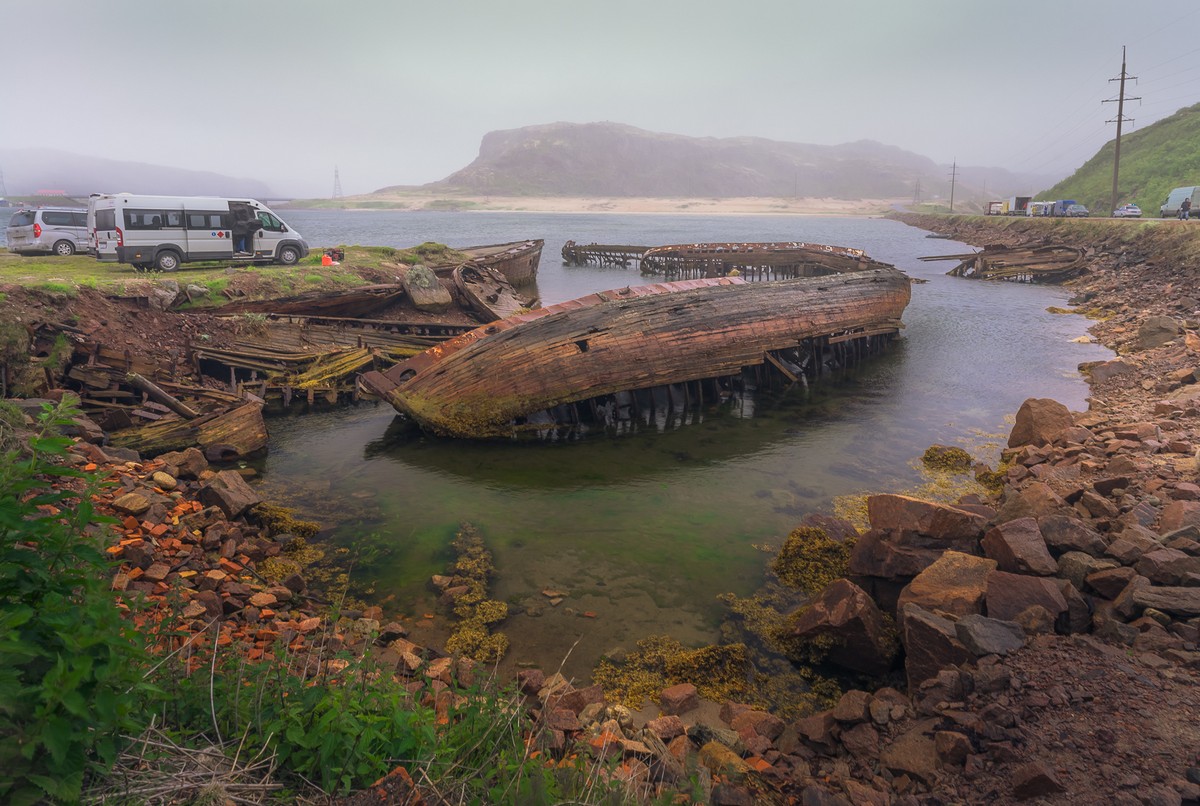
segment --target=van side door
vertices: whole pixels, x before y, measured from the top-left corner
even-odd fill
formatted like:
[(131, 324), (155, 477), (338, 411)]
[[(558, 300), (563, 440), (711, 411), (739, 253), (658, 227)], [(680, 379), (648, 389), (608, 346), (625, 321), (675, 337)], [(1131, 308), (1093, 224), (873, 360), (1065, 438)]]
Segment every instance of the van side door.
[(231, 213), (227, 210), (207, 210), (189, 209), (184, 212), (187, 228), (189, 251), (192, 260), (217, 260), (233, 258), (233, 241), (231, 230)]

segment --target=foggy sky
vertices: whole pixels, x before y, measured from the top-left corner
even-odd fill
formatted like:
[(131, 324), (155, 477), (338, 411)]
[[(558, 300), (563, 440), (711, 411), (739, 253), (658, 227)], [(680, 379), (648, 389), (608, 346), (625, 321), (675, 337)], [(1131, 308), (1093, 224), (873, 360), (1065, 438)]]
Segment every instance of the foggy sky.
[(610, 121), (687, 136), (753, 136), (821, 145), (872, 139), (948, 163), (1066, 176), (1113, 137), (1116, 89), (1123, 45), (1128, 45), (1129, 94), (1143, 97), (1125, 106), (1136, 130), (1200, 100), (1200, 4), (1153, 0), (1048, 0), (1038, 3), (961, 0), (739, 0), (418, 0), (204, 0), (192, 4), (151, 0), (62, 0), (48, 3), (2, 1), (3, 78), (0, 82), (0, 148), (40, 147), (259, 179), (281, 195), (328, 197), (336, 164), (345, 195), (440, 179), (474, 160), (483, 133), (557, 121)]

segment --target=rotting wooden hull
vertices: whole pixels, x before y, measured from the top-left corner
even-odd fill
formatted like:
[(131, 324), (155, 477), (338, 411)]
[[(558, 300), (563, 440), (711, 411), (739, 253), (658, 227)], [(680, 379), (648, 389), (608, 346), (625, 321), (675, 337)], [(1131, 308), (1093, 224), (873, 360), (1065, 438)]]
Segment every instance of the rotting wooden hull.
[(324, 316), (361, 317), (386, 307), (404, 296), (404, 290), (400, 284), (379, 284), (338, 291), (314, 291), (288, 298), (235, 301), (222, 306), (221, 313), (241, 313), (252, 312)]
[(982, 251), (972, 253), (919, 257), (923, 261), (950, 260), (960, 261), (956, 267), (947, 272), (948, 275), (971, 279), (1004, 280), (1043, 283), (1063, 283), (1086, 270), (1087, 262), (1093, 250), (1064, 245), (1045, 244), (1040, 246), (1008, 247), (997, 245), (985, 246)]
[(660, 246), (647, 249), (640, 257), (642, 274), (658, 274), (668, 279), (684, 279), (725, 276), (735, 271), (746, 280), (774, 280), (821, 276), (883, 268), (890, 265), (871, 259), (861, 249), (803, 242), (710, 242)]
[(255, 402), (245, 402), (189, 420), (172, 414), (152, 423), (114, 432), (111, 436), (111, 444), (136, 450), (145, 455), (156, 455), (164, 452), (198, 446), (212, 458), (227, 461), (251, 454), (266, 447), (268, 438), (267, 430), (262, 415), (262, 404)]
[(771, 352), (794, 348), (813, 338), (895, 333), (910, 296), (909, 278), (892, 267), (834, 276), (747, 284), (740, 278), (716, 278), (663, 283), (600, 293), (511, 317), (449, 340), (385, 371), (361, 375), (363, 386), (427, 428), (444, 435), (475, 438), (511, 435), (521, 419), (558, 406), (622, 392), (730, 375), (772, 360)]
[(455, 249), (469, 256), (468, 264), (493, 269), (500, 272), (514, 287), (532, 283), (536, 278), (544, 241), (539, 238), (524, 241), (490, 245), (459, 247)]
[(453, 281), (456, 289), (480, 321), (491, 322), (514, 315), (522, 311), (536, 307), (536, 300), (524, 297), (517, 293), (510, 282), (499, 272), (494, 269), (467, 264), (454, 268)]

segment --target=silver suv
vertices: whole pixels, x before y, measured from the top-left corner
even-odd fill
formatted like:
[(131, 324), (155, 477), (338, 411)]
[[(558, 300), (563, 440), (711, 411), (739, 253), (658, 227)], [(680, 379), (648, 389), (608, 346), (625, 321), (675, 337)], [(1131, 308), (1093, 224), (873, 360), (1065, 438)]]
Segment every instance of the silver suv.
[(39, 254), (54, 254), (60, 256), (69, 256), (77, 252), (86, 252), (88, 244), (86, 209), (41, 207), (19, 209), (13, 214), (6, 231), (7, 248), (12, 252), (24, 255)]

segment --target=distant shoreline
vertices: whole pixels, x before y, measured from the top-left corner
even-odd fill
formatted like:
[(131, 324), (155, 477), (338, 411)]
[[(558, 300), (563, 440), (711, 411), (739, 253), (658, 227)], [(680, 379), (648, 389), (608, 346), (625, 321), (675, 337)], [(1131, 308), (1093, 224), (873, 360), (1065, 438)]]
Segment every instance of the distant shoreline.
[(710, 198), (529, 197), (396, 195), (350, 197), (340, 200), (297, 200), (281, 206), (302, 209), (332, 209), (352, 211), (469, 212), (527, 212), (531, 213), (596, 214), (770, 215), (795, 216), (835, 216), (858, 217), (884, 215), (904, 200), (873, 199), (789, 198), (748, 197), (714, 199)]

